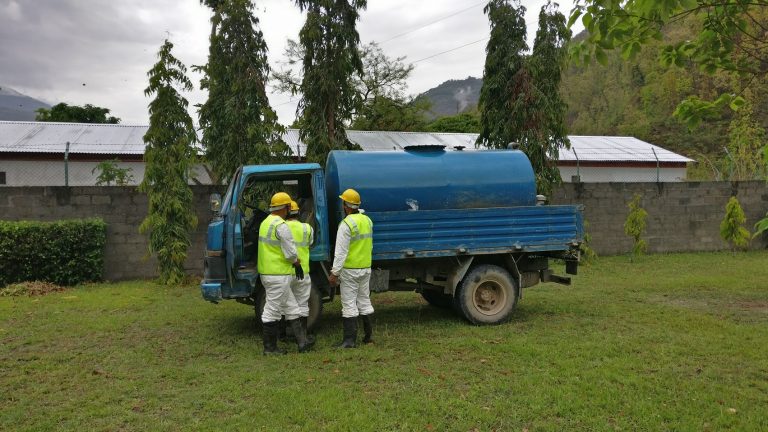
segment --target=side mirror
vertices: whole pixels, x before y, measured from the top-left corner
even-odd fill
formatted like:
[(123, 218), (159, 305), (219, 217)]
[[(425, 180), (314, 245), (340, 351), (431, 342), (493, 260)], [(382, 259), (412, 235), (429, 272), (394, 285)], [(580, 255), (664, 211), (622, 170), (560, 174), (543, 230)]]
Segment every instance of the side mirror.
[(221, 195), (217, 193), (212, 193), (209, 198), (210, 202), (210, 208), (212, 212), (217, 213), (221, 210)]

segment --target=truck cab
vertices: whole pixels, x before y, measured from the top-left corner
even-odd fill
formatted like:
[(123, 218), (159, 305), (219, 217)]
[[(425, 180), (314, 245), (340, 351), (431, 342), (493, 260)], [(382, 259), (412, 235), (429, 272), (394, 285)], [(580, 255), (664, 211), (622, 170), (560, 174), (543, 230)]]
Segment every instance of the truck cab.
[[(257, 165), (241, 167), (233, 176), (223, 199), (217, 196), (212, 197), (213, 216), (208, 226), (206, 248), (204, 256), (204, 279), (201, 286), (203, 298), (214, 303), (229, 299), (259, 307), (263, 302), (263, 292), (261, 288), (256, 267), (258, 249), (257, 245), (259, 226), (269, 213), (269, 199), (274, 192), (286, 190), (301, 208), (300, 219), (313, 227), (315, 238), (310, 250), (311, 261), (320, 262), (329, 260), (329, 244), (325, 186), (322, 168), (317, 163), (298, 164)], [(312, 302), (318, 303), (319, 292), (314, 289)], [(324, 280), (318, 276), (319, 281)]]

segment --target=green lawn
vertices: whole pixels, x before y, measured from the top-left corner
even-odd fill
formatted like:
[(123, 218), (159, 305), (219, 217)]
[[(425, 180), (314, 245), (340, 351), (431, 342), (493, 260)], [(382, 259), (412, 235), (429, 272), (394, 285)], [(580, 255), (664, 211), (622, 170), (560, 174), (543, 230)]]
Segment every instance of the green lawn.
[(548, 284), (526, 290), (510, 324), (492, 327), (472, 327), (448, 311), (430, 307), (415, 293), (388, 293), (372, 297), (377, 310), (376, 345), (342, 351), (331, 348), (342, 334), (338, 299), (325, 308), (316, 352), (304, 355), (292, 354), (264, 359), (252, 309), (233, 302), (214, 305), (201, 300), (198, 287), (166, 288), (147, 282), (91, 285), (41, 297), (0, 297), (0, 430), (417, 430), (483, 431), (594, 430), (768, 430), (768, 252), (660, 255), (643, 257), (631, 264), (626, 257), (603, 258), (595, 265), (581, 268), (571, 288)]

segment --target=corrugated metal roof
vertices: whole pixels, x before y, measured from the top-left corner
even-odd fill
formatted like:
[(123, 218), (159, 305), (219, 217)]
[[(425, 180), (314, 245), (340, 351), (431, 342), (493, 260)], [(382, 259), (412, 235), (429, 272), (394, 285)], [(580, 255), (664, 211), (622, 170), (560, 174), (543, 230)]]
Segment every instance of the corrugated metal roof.
[[(144, 154), (143, 137), (149, 126), (129, 125), (28, 122), (0, 121), (0, 152), (22, 152), (63, 153), (66, 141), (70, 142), (70, 153), (101, 154)], [(560, 151), (559, 159), (563, 161), (578, 161), (655, 162), (654, 150), (660, 162), (689, 162), (694, 160), (632, 137), (588, 136), (570, 136), (572, 149)], [(439, 145), (451, 150), (462, 145), (467, 151), (475, 150), (474, 144), (478, 135), (469, 133), (388, 132), (378, 131), (360, 131), (348, 130), (347, 134), (350, 141), (369, 151), (402, 151), (407, 146)], [(295, 156), (306, 155), (306, 147), (300, 139), (298, 129), (287, 129), (284, 139)]]
[(145, 147), (143, 137), (149, 126), (102, 124), (62, 123), (46, 122), (18, 122), (0, 121), (0, 152), (59, 153), (64, 153), (67, 142), (70, 142), (70, 153), (93, 154), (127, 154), (142, 155)]

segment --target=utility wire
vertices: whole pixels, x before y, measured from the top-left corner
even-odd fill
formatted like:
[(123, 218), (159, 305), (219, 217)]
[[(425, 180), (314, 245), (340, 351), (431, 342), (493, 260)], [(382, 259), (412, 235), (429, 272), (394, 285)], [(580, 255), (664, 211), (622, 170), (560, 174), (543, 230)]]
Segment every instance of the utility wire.
[(411, 64), (415, 64), (450, 52), (484, 41), (490, 38), (490, 36), (483, 37), (484, 38), (455, 47), (448, 50), (443, 51), (411, 62)]
[(379, 43), (380, 46), (388, 42), (401, 37), (422, 29), (457, 15), (467, 11), (474, 8), (478, 6), (486, 3), (486, 1), (482, 1), (466, 8), (457, 11), (436, 20), (402, 33), (396, 35)]

